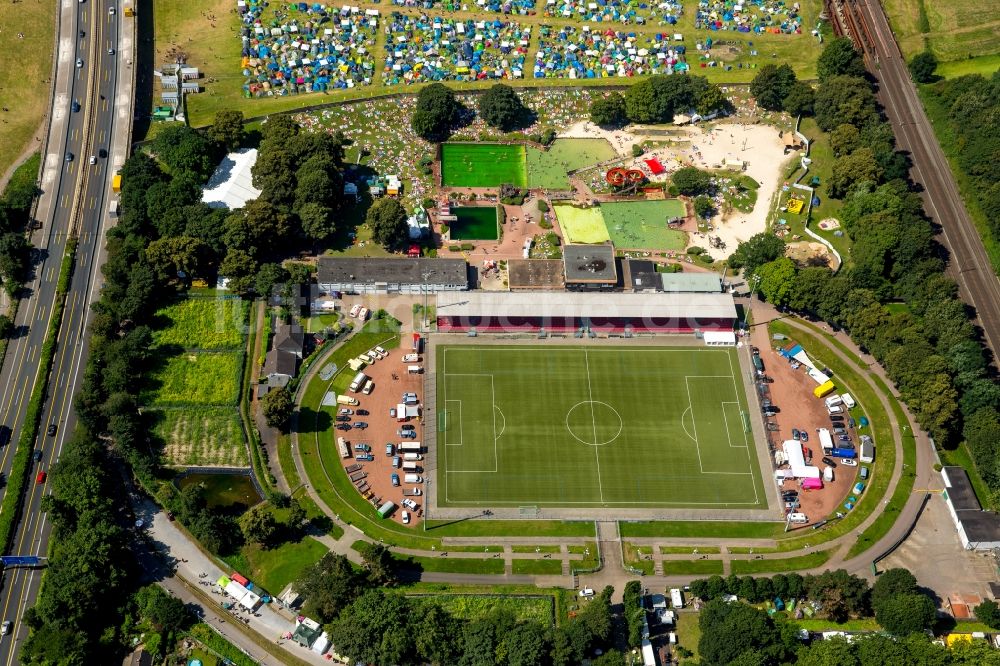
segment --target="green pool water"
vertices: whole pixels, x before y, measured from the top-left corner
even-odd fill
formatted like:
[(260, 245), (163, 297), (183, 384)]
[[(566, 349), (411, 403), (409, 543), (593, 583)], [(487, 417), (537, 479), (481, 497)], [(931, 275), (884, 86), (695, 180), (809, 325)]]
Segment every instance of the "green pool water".
[(462, 207), (452, 208), (452, 212), (458, 219), (450, 225), (450, 235), (453, 240), (498, 240), (497, 211), (495, 207), (486, 206), (484, 207)]
[(191, 485), (201, 484), (204, 489), (204, 498), (208, 508), (224, 508), (239, 504), (249, 507), (258, 503), (261, 499), (248, 476), (240, 474), (215, 474), (193, 473), (177, 479), (176, 484), (181, 490)]

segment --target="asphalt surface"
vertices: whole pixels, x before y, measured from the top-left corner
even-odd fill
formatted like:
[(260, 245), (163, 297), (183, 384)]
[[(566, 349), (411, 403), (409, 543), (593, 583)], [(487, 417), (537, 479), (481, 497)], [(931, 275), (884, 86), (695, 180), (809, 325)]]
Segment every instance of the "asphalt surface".
[[(54, 463), (75, 426), (73, 397), (83, 379), (82, 371), (88, 351), (89, 302), (98, 292), (98, 266), (102, 256), (108, 193), (114, 153), (111, 144), (115, 112), (113, 103), (118, 74), (120, 5), (116, 1), (61, 0), (55, 92), (41, 185), (43, 192), (36, 216), (43, 226), (32, 235), (37, 261), (27, 296), (21, 301), (15, 322), (17, 337), (9, 345), (0, 374), (0, 422), (9, 429), (9, 442), (0, 455), (0, 473), (9, 474), (36, 376), (42, 346), (53, 307), (60, 266), (69, 236), (75, 231), (79, 240), (74, 275), (66, 302), (36, 446), (42, 450), (42, 460), (34, 464), (10, 554), (46, 556), (51, 527), (39, 507), (47, 484), (37, 482), (36, 475)], [(42, 571), (7, 569), (0, 598), (0, 620), (14, 620), (13, 633), (0, 640), (0, 664), (17, 664), (20, 646), (29, 631), (19, 621), (25, 610), (35, 603)], [(45, 435), (50, 423), (58, 426), (55, 436)], [(74, 99), (81, 105), (78, 113), (71, 110)], [(90, 154), (98, 158), (96, 164), (89, 165)], [(114, 16), (108, 12), (111, 5), (117, 7)], [(67, 152), (73, 155), (72, 161), (66, 162)]]
[(852, 4), (863, 23), (861, 40), (869, 69), (879, 82), (879, 98), (893, 127), (899, 148), (909, 152), (913, 161), (912, 178), (924, 187), (923, 198), (926, 212), (941, 229), (943, 243), (951, 253), (950, 272), (959, 285), (962, 298), (975, 308), (984, 337), (995, 356), (1000, 348), (1000, 282), (993, 270), (978, 232), (966, 210), (949, 164), (938, 142), (894, 37), (883, 9), (878, 0), (860, 0)]

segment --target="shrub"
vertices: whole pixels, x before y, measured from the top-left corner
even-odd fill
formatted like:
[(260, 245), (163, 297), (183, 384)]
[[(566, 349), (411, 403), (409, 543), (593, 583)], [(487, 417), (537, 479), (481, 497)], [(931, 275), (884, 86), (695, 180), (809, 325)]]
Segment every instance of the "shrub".
[(544, 213), (549, 211), (549, 206), (546, 201), (540, 199), (537, 203), (538, 208), (540, 212)]
[(644, 154), (644, 150), (640, 144), (633, 144), (631, 149), (633, 157), (638, 157)]
[(705, 249), (698, 246), (692, 246), (686, 250), (687, 254), (694, 255), (699, 255), (705, 253)]
[(452, 252), (456, 252), (461, 251), (461, 247), (457, 245), (448, 245), (448, 250)]

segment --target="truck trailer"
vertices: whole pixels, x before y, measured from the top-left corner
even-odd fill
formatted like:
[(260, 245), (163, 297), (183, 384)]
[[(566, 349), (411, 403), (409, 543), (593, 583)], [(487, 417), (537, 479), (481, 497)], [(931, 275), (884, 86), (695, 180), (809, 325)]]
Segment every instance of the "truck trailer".
[(856, 456), (856, 451), (853, 449), (839, 448), (835, 448), (830, 451), (831, 456), (849, 459), (854, 459)]

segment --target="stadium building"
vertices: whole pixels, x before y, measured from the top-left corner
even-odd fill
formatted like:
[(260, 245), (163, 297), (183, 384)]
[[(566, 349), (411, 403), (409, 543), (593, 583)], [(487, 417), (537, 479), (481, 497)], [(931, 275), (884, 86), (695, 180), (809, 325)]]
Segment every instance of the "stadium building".
[(357, 294), (415, 294), (465, 290), (469, 288), (468, 267), (464, 259), (398, 258), (359, 258), (321, 257), (318, 262), (317, 281), (320, 290), (327, 293), (338, 292)]
[(590, 333), (599, 334), (731, 332), (737, 323), (736, 306), (730, 293), (601, 293), (573, 292), (537, 292), (527, 297), (522, 293), (499, 292), (437, 293), (437, 327), (439, 332), (480, 333)]

